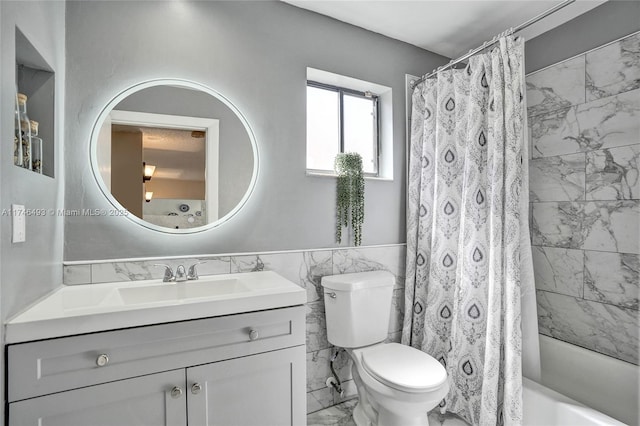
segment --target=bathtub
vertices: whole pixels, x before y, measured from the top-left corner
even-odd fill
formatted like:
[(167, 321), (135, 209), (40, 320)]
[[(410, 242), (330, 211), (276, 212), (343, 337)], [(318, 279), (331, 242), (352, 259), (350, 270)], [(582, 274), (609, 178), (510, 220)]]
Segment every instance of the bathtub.
[(640, 393), (640, 368), (636, 365), (615, 359), (565, 342), (541, 335), (540, 337), (541, 377), (537, 382), (587, 406), (630, 425), (640, 425), (639, 409)]
[(523, 426), (601, 426), (624, 426), (625, 424), (552, 390), (529, 379), (523, 377)]

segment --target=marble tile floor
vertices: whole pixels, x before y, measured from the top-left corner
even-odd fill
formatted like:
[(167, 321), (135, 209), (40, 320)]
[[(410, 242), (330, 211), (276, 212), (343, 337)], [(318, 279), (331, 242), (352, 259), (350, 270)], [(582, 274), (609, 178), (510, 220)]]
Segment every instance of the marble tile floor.
[[(311, 413), (307, 415), (307, 426), (355, 426), (352, 416), (352, 412), (357, 402), (357, 399), (351, 399), (340, 404)], [(442, 415), (434, 409), (429, 415), (429, 426), (468, 426), (467, 422), (452, 414), (448, 414)]]

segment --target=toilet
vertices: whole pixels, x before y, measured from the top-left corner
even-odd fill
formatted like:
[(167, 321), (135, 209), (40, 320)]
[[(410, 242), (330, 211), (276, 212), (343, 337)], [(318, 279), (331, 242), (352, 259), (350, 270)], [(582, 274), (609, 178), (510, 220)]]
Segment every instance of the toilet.
[(445, 369), (436, 359), (415, 348), (395, 343), (383, 343), (387, 337), (395, 277), (386, 270), (328, 276), (323, 277), (321, 282), (324, 293), (328, 341), (335, 346), (345, 348), (352, 360), (352, 374), (357, 388), (359, 400), (352, 414), (357, 426), (428, 426), (427, 413), (439, 404), (450, 390)]

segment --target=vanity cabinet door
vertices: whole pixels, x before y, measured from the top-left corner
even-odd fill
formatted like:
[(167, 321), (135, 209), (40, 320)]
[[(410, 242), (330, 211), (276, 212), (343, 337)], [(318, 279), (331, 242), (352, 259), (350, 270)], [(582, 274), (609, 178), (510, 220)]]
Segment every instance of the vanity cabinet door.
[[(9, 425), (16, 426), (151, 426), (186, 426), (185, 369), (175, 370), (68, 391), (16, 402), (9, 404)], [(173, 388), (180, 388), (179, 392)]]
[(306, 424), (306, 358), (304, 345), (292, 348), (187, 368), (188, 417), (188, 426), (280, 426), (293, 425), (297, 426)]

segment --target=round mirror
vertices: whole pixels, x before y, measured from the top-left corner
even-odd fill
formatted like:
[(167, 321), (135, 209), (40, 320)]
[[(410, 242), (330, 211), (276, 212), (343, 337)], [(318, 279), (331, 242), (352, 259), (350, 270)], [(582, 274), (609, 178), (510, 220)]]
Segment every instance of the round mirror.
[(234, 105), (211, 88), (190, 81), (164, 79), (145, 82), (134, 86), (117, 95), (103, 110), (95, 123), (91, 138), (91, 162), (94, 174), (102, 191), (117, 210), (124, 212), (129, 219), (151, 229), (171, 233), (188, 233), (197, 232), (219, 225), (238, 211), (247, 200), (255, 184), (258, 170), (257, 146), (252, 132), (246, 120)]

